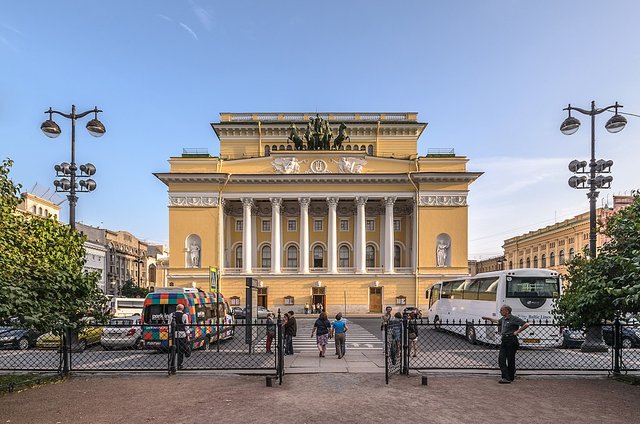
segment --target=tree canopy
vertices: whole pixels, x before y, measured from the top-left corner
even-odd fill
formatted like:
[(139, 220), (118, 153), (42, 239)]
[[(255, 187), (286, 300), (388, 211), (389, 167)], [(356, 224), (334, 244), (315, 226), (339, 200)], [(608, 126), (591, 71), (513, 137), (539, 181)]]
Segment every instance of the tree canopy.
[(30, 217), (15, 211), (22, 200), (19, 194), (21, 187), (8, 178), (13, 161), (5, 159), (0, 166), (0, 322), (6, 322), (10, 319), (18, 319), (21, 324), (43, 331), (47, 331), (64, 326), (73, 326), (78, 324), (82, 317), (89, 316), (101, 317), (107, 299), (97, 286), (98, 274), (84, 272), (85, 251), (83, 245), (85, 238), (66, 225), (60, 223), (53, 218)]
[(121, 296), (129, 298), (144, 298), (149, 292), (149, 290), (143, 287), (139, 287), (130, 279), (124, 283), (120, 289)]
[(593, 259), (580, 255), (569, 263), (567, 279), (569, 286), (558, 301), (556, 314), (563, 323), (575, 328), (597, 325), (618, 315), (640, 311), (640, 195), (635, 192), (633, 204), (619, 211), (608, 220), (602, 233), (611, 238), (601, 248), (597, 257)]

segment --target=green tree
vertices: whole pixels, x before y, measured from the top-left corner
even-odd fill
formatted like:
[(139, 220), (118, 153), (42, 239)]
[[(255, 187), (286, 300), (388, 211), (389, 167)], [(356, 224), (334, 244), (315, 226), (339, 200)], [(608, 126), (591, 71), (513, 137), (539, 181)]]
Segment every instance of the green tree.
[(120, 290), (121, 297), (134, 298), (144, 298), (149, 293), (148, 289), (142, 287), (138, 287), (130, 278), (122, 286)]
[(83, 245), (85, 238), (67, 226), (60, 223), (51, 217), (46, 219), (30, 217), (16, 212), (16, 207), (22, 201), (19, 196), (20, 186), (11, 181), (9, 174), (13, 162), (5, 159), (0, 166), (0, 322), (5, 322), (11, 318), (17, 318), (23, 325), (43, 331), (47, 331), (64, 326), (78, 326), (82, 318), (86, 316), (100, 317), (105, 308), (106, 296), (97, 288), (98, 274), (83, 272), (85, 253)]
[(576, 328), (598, 326), (605, 320), (610, 320), (619, 314), (640, 311), (640, 196), (635, 193), (633, 204), (621, 210), (609, 219), (603, 232), (611, 239), (602, 246), (597, 257), (593, 259), (578, 255), (568, 266), (567, 278), (569, 285), (557, 305), (556, 315), (566, 325)]

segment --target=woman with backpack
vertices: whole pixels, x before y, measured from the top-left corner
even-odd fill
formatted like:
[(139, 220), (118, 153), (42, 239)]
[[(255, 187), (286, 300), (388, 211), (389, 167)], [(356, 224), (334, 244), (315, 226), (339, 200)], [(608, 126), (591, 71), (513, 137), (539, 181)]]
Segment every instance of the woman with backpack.
[(317, 345), (319, 352), (319, 357), (325, 357), (326, 347), (328, 343), (329, 335), (331, 328), (331, 324), (327, 317), (326, 311), (319, 314), (319, 318), (315, 321), (311, 336), (312, 337), (316, 334), (316, 339)]

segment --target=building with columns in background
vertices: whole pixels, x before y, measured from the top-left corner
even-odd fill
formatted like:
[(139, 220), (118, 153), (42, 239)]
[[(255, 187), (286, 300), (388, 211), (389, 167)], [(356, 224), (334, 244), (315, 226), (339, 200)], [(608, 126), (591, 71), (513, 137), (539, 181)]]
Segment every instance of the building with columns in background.
[(271, 309), (302, 311), (305, 304), (322, 304), (329, 313), (380, 313), (385, 305), (426, 307), (425, 291), (436, 280), (467, 275), (468, 212), (467, 197), (470, 184), (482, 173), (466, 171), (467, 157), (455, 155), (452, 149), (430, 149), (426, 156), (418, 156), (418, 140), (427, 125), (417, 121), (417, 113), (221, 113), (219, 122), (211, 124), (220, 142), (220, 157), (210, 156), (205, 149), (184, 149), (182, 156), (169, 158), (170, 172), (154, 174), (169, 188), (169, 247), (171, 253), (167, 270), (167, 281), (170, 286), (195, 287), (208, 290), (210, 265), (220, 270), (220, 290), (232, 305), (245, 305), (245, 279), (251, 276), (258, 281), (258, 303)]

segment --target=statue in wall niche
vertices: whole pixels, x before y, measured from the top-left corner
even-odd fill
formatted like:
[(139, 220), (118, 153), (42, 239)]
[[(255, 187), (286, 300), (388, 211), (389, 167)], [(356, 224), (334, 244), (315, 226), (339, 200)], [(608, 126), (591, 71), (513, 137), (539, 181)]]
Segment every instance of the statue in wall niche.
[(200, 264), (200, 247), (196, 241), (192, 241), (190, 247), (189, 251), (189, 255), (191, 267), (195, 268), (199, 268)]
[(450, 242), (449, 242), (443, 238), (440, 238), (437, 243), (436, 257), (437, 261), (437, 267), (447, 267), (448, 251), (450, 247)]

